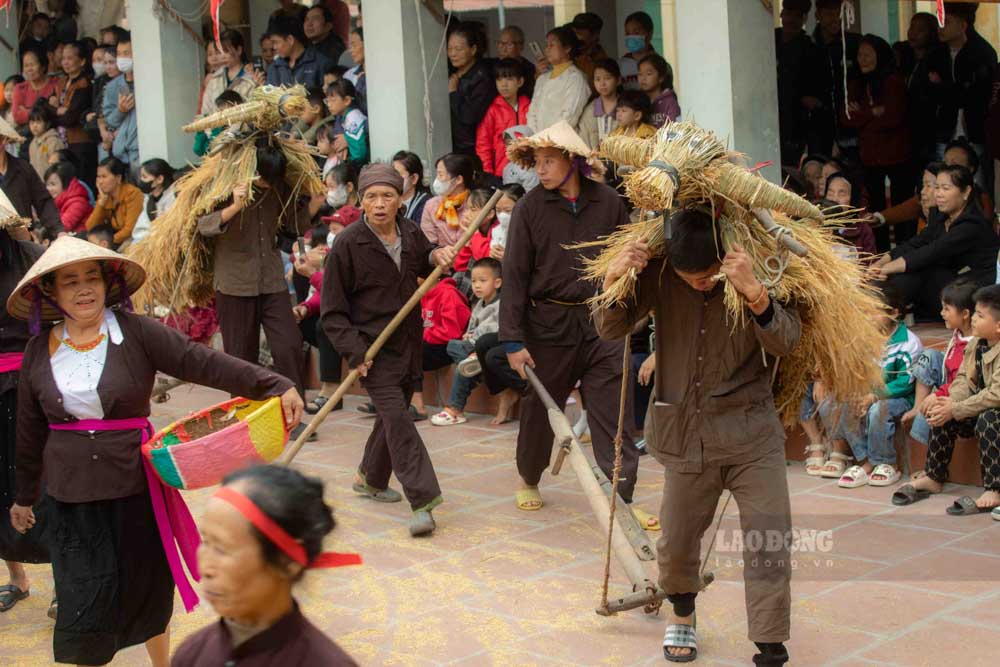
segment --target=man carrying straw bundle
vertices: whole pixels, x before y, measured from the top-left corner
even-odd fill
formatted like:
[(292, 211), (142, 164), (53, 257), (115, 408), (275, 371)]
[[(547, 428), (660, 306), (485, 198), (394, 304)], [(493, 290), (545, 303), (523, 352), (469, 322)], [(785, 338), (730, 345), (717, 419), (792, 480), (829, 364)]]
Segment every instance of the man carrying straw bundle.
[(416, 290), (418, 277), (428, 277), (436, 264), (449, 268), (458, 251), (453, 247), (434, 248), (415, 223), (401, 216), (400, 208), (403, 180), (391, 165), (377, 162), (363, 168), (359, 180), (363, 224), (353, 224), (338, 235), (326, 265), (322, 289), (321, 316), (325, 332), (340, 355), (358, 370), (377, 415), (352, 489), (379, 502), (400, 502), (402, 495), (387, 486), (392, 473), (396, 474), (413, 511), (409, 529), (412, 536), (431, 534), (436, 527), (431, 511), (443, 501), (433, 464), (408, 410), (415, 385), (422, 373), (422, 324), (419, 311), (415, 309), (391, 336), (372, 361), (365, 362), (366, 351)]
[[(525, 378), (524, 365), (531, 366), (558, 405), (562, 406), (578, 381), (587, 412), (595, 460), (610, 479), (614, 468), (614, 437), (617, 429), (622, 373), (623, 342), (600, 341), (585, 301), (593, 295), (593, 286), (579, 278), (584, 257), (596, 255), (596, 250), (568, 249), (570, 245), (595, 241), (628, 223), (627, 210), (614, 189), (587, 178), (590, 149), (568, 124), (562, 121), (547, 129), (511, 144), (507, 154), (512, 162), (526, 168), (535, 167), (542, 187), (533, 190), (518, 203), (512, 215), (504, 263), (504, 296), (501, 302), (500, 333), (511, 367)], [(517, 466), (523, 484), (514, 496), (519, 510), (538, 511), (543, 503), (537, 484), (550, 462), (554, 438), (542, 400), (532, 392), (522, 403), (517, 448)], [(630, 504), (637, 479), (639, 453), (627, 428), (623, 436), (623, 461), (619, 494)], [(656, 517), (635, 508), (637, 521), (647, 530), (660, 530)], [(624, 413), (632, 414), (630, 395)]]
[[(772, 398), (771, 377), (776, 357), (788, 356), (799, 342), (802, 330), (798, 311), (771, 299), (767, 289), (755, 276), (750, 256), (736, 243), (726, 253), (710, 211), (688, 207), (674, 213), (670, 222), (673, 230), (664, 258), (653, 258), (645, 239), (628, 242), (609, 264), (602, 289), (607, 289), (631, 270), (639, 274), (634, 296), (622, 303), (595, 309), (596, 328), (607, 341), (622, 341), (651, 310), (657, 315), (655, 397), (647, 422), (647, 448), (666, 469), (660, 517), (665, 531), (658, 543), (659, 584), (673, 605), (663, 644), (666, 660), (683, 663), (696, 659), (695, 598), (699, 590), (701, 538), (711, 524), (722, 490), (729, 489), (738, 503), (743, 534), (749, 637), (761, 651), (752, 659), (755, 665), (782, 665), (789, 659), (783, 643), (789, 638), (791, 573), (788, 546), (783, 538), (778, 546), (762, 538), (774, 534), (787, 537), (792, 529), (784, 452), (784, 432)], [(751, 317), (738, 324), (728, 317), (722, 280), (729, 280)]]

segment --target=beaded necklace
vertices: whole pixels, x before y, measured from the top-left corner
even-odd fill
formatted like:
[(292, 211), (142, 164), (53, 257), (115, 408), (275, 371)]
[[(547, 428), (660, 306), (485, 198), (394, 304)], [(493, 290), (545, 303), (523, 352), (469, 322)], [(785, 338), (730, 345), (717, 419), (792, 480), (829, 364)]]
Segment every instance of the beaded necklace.
[(69, 337), (64, 338), (63, 342), (69, 349), (78, 353), (84, 353), (89, 352), (97, 348), (103, 342), (106, 337), (106, 334), (102, 333), (93, 341), (83, 345), (74, 345)]

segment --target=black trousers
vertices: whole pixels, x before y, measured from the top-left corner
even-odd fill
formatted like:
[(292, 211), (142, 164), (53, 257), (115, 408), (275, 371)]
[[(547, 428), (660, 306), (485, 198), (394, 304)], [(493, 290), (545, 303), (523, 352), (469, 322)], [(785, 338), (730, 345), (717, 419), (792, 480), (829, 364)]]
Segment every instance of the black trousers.
[[(913, 196), (916, 184), (916, 176), (910, 163), (888, 166), (864, 166), (864, 183), (868, 198), (869, 211), (883, 211), (887, 206), (885, 191), (885, 181), (888, 177), (890, 184), (890, 194), (893, 205), (898, 204)], [(916, 234), (916, 220), (891, 226), (897, 243), (903, 242)], [(890, 228), (886, 226), (875, 228), (874, 233), (878, 252), (887, 252), (890, 248)]]
[(311, 317), (303, 320), (299, 324), (299, 328), (305, 341), (318, 350), (319, 358), (319, 371), (320, 381), (328, 383), (341, 381), (342, 365), (341, 357), (332, 345), (323, 328), (319, 317)]
[(367, 484), (378, 489), (387, 489), (391, 474), (395, 474), (412, 509), (416, 510), (426, 505), (442, 494), (429, 454), (408, 411), (414, 388), (412, 383), (384, 386), (369, 386), (362, 381), (376, 410), (374, 427), (366, 444), (359, 470)]
[[(614, 465), (614, 437), (617, 430), (622, 374), (623, 342), (608, 342), (595, 338), (574, 346), (554, 346), (527, 341), (526, 346), (535, 362), (535, 373), (558, 406), (563, 406), (577, 382), (581, 383), (580, 391), (587, 413), (592, 439), (595, 460), (604, 473), (611, 479)], [(530, 391), (522, 402), (517, 447), (517, 464), (520, 475), (527, 484), (537, 485), (545, 469), (550, 465), (554, 437), (544, 404), (534, 391)], [(623, 441), (623, 461), (618, 493), (627, 502), (631, 501), (637, 477), (639, 454), (633, 442), (631, 392), (627, 392), (626, 419)]]
[(78, 173), (78, 178), (92, 188), (95, 187), (97, 163), (97, 144), (90, 142), (68, 144), (68, 148), (78, 159), (80, 163), (80, 167)]
[(302, 337), (293, 317), (289, 293), (283, 292), (248, 297), (232, 296), (216, 291), (216, 308), (223, 340), (225, 353), (256, 364), (259, 360), (260, 328), (263, 327), (274, 361), (275, 370), (293, 382), (301, 395), (304, 397)]
[(638, 380), (638, 373), (641, 366), (650, 355), (644, 351), (640, 353), (632, 353), (631, 358), (631, 387), (634, 394), (633, 402), (635, 423), (636, 429), (640, 431), (644, 429), (645, 420), (653, 390), (653, 384), (652, 377), (649, 385), (641, 385)]
[(955, 442), (958, 437), (968, 438), (976, 436), (980, 447), (980, 465), (985, 490), (1000, 491), (1000, 409), (987, 409), (976, 417), (959, 421), (954, 419), (941, 427), (931, 427), (925, 471), (928, 476), (939, 483), (944, 483), (948, 478), (948, 471), (954, 449)]
[(507, 389), (513, 389), (519, 393), (526, 391), (527, 383), (510, 367), (505, 350), (500, 343), (498, 334), (487, 334), (476, 340), (476, 352), (483, 369), (483, 379), (491, 395), (496, 395)]
[[(422, 342), (422, 370), (426, 372), (439, 370), (454, 363), (447, 353), (447, 344), (431, 344), (426, 342)], [(422, 376), (415, 381), (414, 388), (414, 392), (423, 392), (423, 378)]]

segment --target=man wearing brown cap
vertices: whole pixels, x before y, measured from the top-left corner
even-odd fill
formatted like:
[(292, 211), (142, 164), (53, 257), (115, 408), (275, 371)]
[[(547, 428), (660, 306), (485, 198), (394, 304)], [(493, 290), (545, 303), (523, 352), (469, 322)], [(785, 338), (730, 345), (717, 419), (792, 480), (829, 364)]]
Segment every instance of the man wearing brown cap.
[(414, 512), (409, 527), (412, 536), (429, 534), (436, 528), (431, 512), (443, 499), (430, 457), (408, 411), (415, 384), (422, 373), (422, 324), (419, 311), (414, 310), (386, 342), (373, 361), (365, 362), (366, 350), (417, 289), (417, 277), (427, 277), (436, 265), (450, 266), (457, 252), (451, 247), (437, 248), (429, 242), (416, 224), (400, 215), (403, 180), (391, 165), (378, 163), (366, 166), (358, 179), (363, 219), (338, 235), (327, 261), (322, 290), (321, 316), (324, 330), (341, 356), (360, 372), (363, 385), (376, 409), (376, 418), (352, 489), (379, 502), (400, 502), (401, 494), (387, 487), (391, 473), (395, 473)]

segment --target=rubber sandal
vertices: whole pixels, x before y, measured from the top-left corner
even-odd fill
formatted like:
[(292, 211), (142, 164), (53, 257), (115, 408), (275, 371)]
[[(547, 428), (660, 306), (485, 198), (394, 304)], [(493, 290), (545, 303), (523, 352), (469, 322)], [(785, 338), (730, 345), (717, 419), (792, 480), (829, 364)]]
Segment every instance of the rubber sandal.
[(915, 488), (912, 484), (906, 484), (895, 491), (892, 496), (891, 501), (893, 505), (900, 506), (906, 506), (927, 498), (933, 493), (928, 490)]
[(400, 502), (402, 498), (401, 494), (391, 488), (381, 489), (377, 489), (362, 482), (355, 481), (352, 486), (352, 490), (361, 495), (368, 497), (377, 502), (388, 503), (393, 503)]
[(855, 465), (848, 469), (841, 477), (838, 483), (838, 487), (849, 489), (857, 488), (870, 484), (869, 474), (861, 466)]
[[(819, 476), (822, 471), (823, 466), (827, 463), (827, 453), (828, 449), (827, 445), (820, 443), (813, 443), (805, 446), (805, 453), (807, 457), (805, 460), (805, 470), (808, 475), (813, 476)], [(809, 455), (811, 452), (820, 452), (820, 455)]]
[(651, 532), (661, 531), (661, 526), (658, 518), (654, 515), (636, 507), (632, 507), (633, 514), (641, 527), (645, 530)]
[(411, 417), (414, 422), (418, 422), (423, 421), (428, 419), (428, 415), (425, 413), (419, 413), (413, 405), (409, 406), (409, 410)]
[(844, 473), (847, 466), (847, 462), (852, 459), (849, 455), (835, 451), (830, 454), (830, 457), (820, 471), (820, 476), (824, 478), (830, 478), (839, 479)]
[[(316, 396), (313, 400), (306, 404), (305, 409), (306, 414), (317, 414), (329, 400), (329, 398), (324, 396)], [(331, 409), (331, 411), (343, 410), (343, 400), (341, 399), (336, 406)]]
[(469, 378), (473, 378), (479, 375), (482, 371), (482, 367), (480, 362), (477, 357), (471, 357), (471, 356), (457, 363), (457, 371), (462, 377)]
[(947, 514), (953, 516), (970, 516), (988, 512), (992, 513), (993, 507), (983, 508), (978, 506), (973, 498), (969, 496), (962, 496), (946, 509)]
[(413, 513), (409, 523), (409, 533), (414, 537), (431, 534), (435, 529), (436, 525), (430, 510), (418, 510)]
[(376, 409), (373, 403), (368, 402), (357, 407), (357, 411), (365, 414), (372, 415), (376, 415)]
[(436, 426), (448, 426), (466, 423), (469, 420), (463, 415), (454, 415), (444, 410), (430, 417), (431, 423)]
[[(663, 650), (664, 656), (667, 661), (680, 663), (691, 662), (697, 658), (697, 639), (696, 632), (697, 622), (695, 617), (692, 625), (678, 624), (671, 624), (667, 626), (663, 641)], [(687, 648), (692, 651), (687, 655), (674, 655), (668, 652), (668, 648)]]
[(30, 591), (24, 591), (17, 586), (12, 584), (0, 586), (0, 612), (6, 612), (15, 607), (19, 601), (30, 596)]
[[(900, 470), (894, 466), (887, 464), (878, 464), (873, 469), (869, 476), (869, 485), (877, 487), (884, 487), (893, 485), (898, 482), (902, 475)], [(885, 478), (880, 480), (873, 478), (877, 475), (881, 475)]]
[(517, 508), (523, 511), (536, 511), (541, 509), (544, 503), (538, 489), (520, 489), (515, 492), (515, 499)]
[(993, 520), (1000, 521), (1000, 507), (996, 507), (991, 510), (991, 517)]

